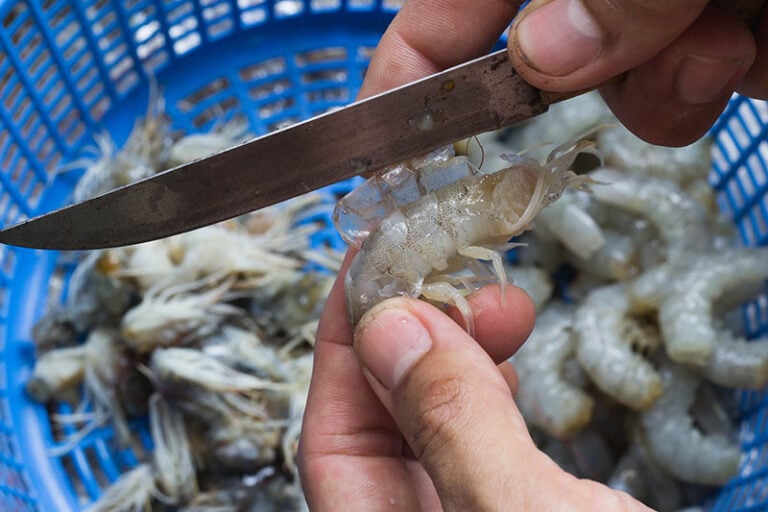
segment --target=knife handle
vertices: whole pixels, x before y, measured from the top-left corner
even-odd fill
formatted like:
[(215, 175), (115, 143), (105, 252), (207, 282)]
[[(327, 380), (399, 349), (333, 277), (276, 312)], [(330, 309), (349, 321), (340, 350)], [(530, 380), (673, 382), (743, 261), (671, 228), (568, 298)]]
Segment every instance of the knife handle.
[[(759, 19), (764, 7), (766, 0), (711, 0), (710, 4), (715, 7), (735, 13), (739, 19), (754, 29)], [(544, 104), (549, 105), (581, 95), (599, 88), (605, 85), (617, 82), (623, 79), (623, 74), (604, 81), (596, 86), (579, 90), (566, 92), (540, 91), (540, 95)]]

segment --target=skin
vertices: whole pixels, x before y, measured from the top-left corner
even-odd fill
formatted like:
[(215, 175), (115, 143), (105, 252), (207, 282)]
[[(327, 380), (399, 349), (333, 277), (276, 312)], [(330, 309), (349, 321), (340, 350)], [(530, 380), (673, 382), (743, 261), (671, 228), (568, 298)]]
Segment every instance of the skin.
[[(344, 309), (343, 277), (351, 257), (349, 253), (321, 317), (315, 349), (315, 364), (300, 443), (299, 464), (305, 494), (312, 510), (513, 510), (636, 511), (648, 509), (625, 494), (591, 481), (573, 478), (535, 448), (513, 399), (518, 380), (507, 360), (525, 340), (534, 325), (534, 307), (524, 291), (510, 286), (502, 306), (498, 287), (487, 287), (469, 297), (475, 317), (476, 340), (463, 331), (456, 311), (442, 311), (420, 301), (405, 298), (389, 299), (367, 313), (353, 332)], [(597, 86), (612, 77), (620, 77), (599, 88), (605, 100), (627, 127), (649, 142), (671, 145), (690, 144), (708, 129), (734, 90), (759, 98), (768, 98), (768, 23), (765, 16), (754, 23), (757, 37), (734, 15), (707, 5), (705, 1), (535, 0), (516, 18), (509, 35), (511, 61), (531, 84), (553, 91), (568, 91)], [(515, 15), (519, 3), (509, 0), (408, 0), (389, 28), (374, 55), (360, 94), (363, 98), (473, 58), (487, 52)], [(581, 22), (581, 32), (569, 32), (565, 13)], [(596, 37), (580, 37), (583, 31)]]

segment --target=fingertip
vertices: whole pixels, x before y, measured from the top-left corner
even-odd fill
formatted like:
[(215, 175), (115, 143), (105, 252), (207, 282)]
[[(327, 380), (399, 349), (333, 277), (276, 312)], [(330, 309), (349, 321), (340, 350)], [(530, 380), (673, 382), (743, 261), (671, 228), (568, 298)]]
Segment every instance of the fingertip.
[[(508, 286), (505, 291), (504, 300), (502, 304), (499, 285), (490, 285), (483, 288), (469, 295), (467, 299), (474, 314), (475, 337), (478, 342), (496, 363), (506, 360), (514, 354), (529, 336), (533, 328), (536, 313), (534, 304), (529, 295), (523, 290), (515, 286)], [(449, 308), (448, 313), (459, 325), (463, 325), (463, 320), (459, 311), (455, 308)]]

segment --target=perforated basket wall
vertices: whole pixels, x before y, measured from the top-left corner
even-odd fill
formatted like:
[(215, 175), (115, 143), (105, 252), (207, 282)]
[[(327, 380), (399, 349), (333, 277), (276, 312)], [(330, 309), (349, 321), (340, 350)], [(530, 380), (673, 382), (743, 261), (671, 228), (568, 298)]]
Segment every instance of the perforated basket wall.
[[(242, 115), (257, 135), (351, 101), (358, 89), (373, 48), (401, 2), (394, 0), (111, 0), (0, 1), (0, 224), (8, 225), (62, 205), (76, 178), (64, 174), (52, 179), (51, 170), (72, 159), (102, 130), (108, 130), (119, 145), (147, 104), (147, 78), (151, 73), (160, 82), (175, 129), (190, 131), (208, 130), (216, 119)], [(60, 263), (67, 255), (0, 246), (0, 511), (78, 511), (94, 501), (109, 483), (137, 463), (134, 453), (116, 448), (108, 428), (91, 435), (63, 457), (49, 456), (54, 443), (45, 409), (27, 398), (23, 388), (34, 362), (30, 329), (45, 307), (50, 283), (60, 283), (60, 295), (65, 295), (69, 269)], [(764, 243), (768, 238), (768, 142), (768, 111), (764, 104), (735, 99), (715, 129), (719, 141), (712, 184), (720, 191), (723, 207), (735, 218), (747, 243)], [(768, 509), (768, 400), (764, 392), (742, 394), (742, 438), (747, 454), (740, 474), (717, 496), (713, 510), (755, 511)], [(753, 333), (760, 334), (768, 327), (766, 301), (759, 301), (746, 309)], [(316, 242), (341, 245), (327, 218), (328, 229)]]

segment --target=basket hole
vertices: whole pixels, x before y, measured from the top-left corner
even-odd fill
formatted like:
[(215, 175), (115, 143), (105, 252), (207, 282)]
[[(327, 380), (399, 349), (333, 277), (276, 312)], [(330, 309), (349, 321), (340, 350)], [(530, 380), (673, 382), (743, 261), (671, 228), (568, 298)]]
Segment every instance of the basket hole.
[(3, 20), (3, 26), (8, 29), (26, 10), (25, 3), (15, 3)]
[(283, 78), (278, 80), (272, 81), (249, 89), (249, 94), (251, 98), (258, 100), (285, 93), (292, 88), (292, 82), (287, 78)]
[(209, 82), (203, 87), (181, 99), (177, 103), (177, 107), (181, 112), (188, 113), (197, 107), (197, 105), (217, 95), (223, 91), (230, 89), (231, 83), (227, 77), (219, 77)]
[(277, 0), (274, 6), (274, 10), (276, 17), (289, 17), (298, 15), (302, 13), (304, 9), (304, 2), (301, 0)]
[(382, 0), (382, 7), (386, 10), (393, 10), (391, 11), (399, 10), (404, 4), (406, 0)]
[[(116, 20), (116, 15), (113, 11), (108, 11), (101, 17), (97, 19), (93, 25), (93, 32), (97, 37), (101, 36), (106, 33), (112, 26)], [(100, 47), (103, 51), (105, 48), (105, 44), (100, 40)], [(109, 34), (116, 32), (118, 29), (113, 29)]]
[(326, 88), (306, 93), (306, 97), (309, 102), (336, 102), (345, 103), (350, 100), (350, 92), (348, 88), (344, 87), (340, 87), (338, 88)]
[(215, 4), (209, 1), (205, 3), (212, 5), (203, 9), (203, 18), (208, 21), (211, 21), (217, 19), (230, 13), (231, 9), (229, 4), (225, 3), (221, 3)]
[(81, 31), (80, 26), (76, 21), (72, 20), (57, 34), (55, 40), (58, 46), (65, 49), (65, 52), (70, 49), (66, 47), (70, 44), (68, 42), (72, 39)]
[(296, 54), (294, 58), (296, 65), (301, 67), (312, 64), (331, 62), (344, 61), (347, 59), (347, 50), (343, 47), (329, 47)]
[(372, 7), (375, 1), (372, 0), (348, 0), (349, 8), (354, 9), (368, 9)]
[(336, 10), (341, 7), (341, 0), (312, 0), (310, 5), (313, 11), (327, 11)]
[[(174, 52), (178, 55), (182, 55), (192, 50), (201, 44), (201, 36), (197, 32), (193, 32), (177, 40), (173, 45)], [(195, 27), (197, 24), (195, 20)]]
[(295, 105), (295, 98), (291, 97), (286, 97), (261, 105), (258, 109), (258, 114), (263, 119), (274, 117), (291, 108)]
[(214, 39), (222, 37), (232, 31), (234, 27), (234, 23), (230, 18), (226, 18), (210, 26), (208, 30), (209, 36)]
[(65, 46), (63, 50), (63, 55), (66, 60), (70, 60), (76, 56), (80, 52), (85, 48), (86, 44), (84, 37), (78, 37)]
[(218, 119), (227, 118), (228, 113), (234, 111), (239, 112), (243, 109), (237, 98), (233, 97), (228, 97), (221, 100), (205, 109), (199, 114), (193, 118), (193, 123), (195, 127), (199, 129), (208, 124)]
[(287, 67), (285, 59), (281, 57), (271, 59), (243, 68), (238, 71), (239, 78), (245, 82), (262, 79), (274, 75), (284, 73)]
[(305, 72), (301, 75), (303, 83), (308, 84), (319, 82), (323, 82), (346, 83), (348, 79), (348, 71), (344, 68), (335, 68), (331, 69), (327, 69)]
[[(244, 10), (241, 15), (241, 21), (244, 25), (249, 26), (257, 25), (265, 22), (267, 18), (267, 14), (266, 9), (252, 9), (250, 10)], [(248, 0), (238, 0), (238, 4), (244, 3), (248, 3)]]

